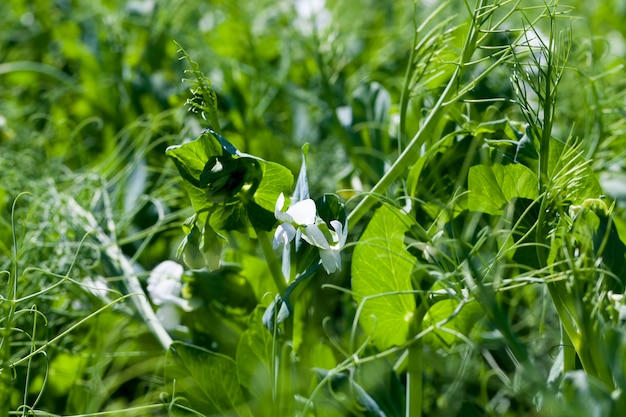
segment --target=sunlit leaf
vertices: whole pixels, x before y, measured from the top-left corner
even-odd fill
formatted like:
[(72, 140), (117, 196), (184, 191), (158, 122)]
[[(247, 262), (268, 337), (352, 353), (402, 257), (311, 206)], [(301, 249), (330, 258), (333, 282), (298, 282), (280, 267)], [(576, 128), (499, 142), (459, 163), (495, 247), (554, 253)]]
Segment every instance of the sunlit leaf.
[(445, 299), (436, 303), (429, 308), (424, 318), (423, 327), (434, 326), (434, 330), (424, 337), (424, 343), (428, 344), (436, 348), (448, 349), (455, 344), (462, 341), (457, 335), (463, 335), (467, 336), (478, 321), (485, 313), (476, 301), (467, 302), (461, 306), (458, 300), (450, 299)]
[(225, 230), (245, 230), (250, 224), (256, 229), (269, 231), (275, 223), (274, 213), (275, 203), (280, 194), (290, 192), (293, 182), (293, 174), (282, 165), (266, 161), (240, 152), (222, 136), (208, 129), (194, 141), (168, 148), (167, 153), (174, 161), (184, 180), (184, 184), (196, 213), (208, 211), (209, 223), (211, 228), (216, 231)]
[(254, 202), (260, 207), (268, 211), (273, 214), (278, 196), (282, 193), (287, 195), (291, 192), (292, 186), (294, 180), (293, 175), (288, 169), (281, 165), (273, 162), (263, 161), (263, 177), (254, 195)]
[(408, 219), (402, 213), (383, 205), (374, 215), (354, 250), (352, 268), (352, 286), (355, 299), (359, 304), (366, 297), (376, 296), (366, 300), (360, 316), (360, 322), (365, 330), (371, 335), (378, 348), (383, 349), (405, 342), (409, 336), (409, 324), (415, 311), (415, 301), (412, 294), (398, 294), (398, 292), (412, 290), (410, 274), (413, 267), (413, 258), (405, 248), (404, 235), (408, 228)]
[(494, 164), (490, 166), (484, 165), (477, 165), (470, 168), (468, 181), (469, 191), (469, 209), (495, 215), (501, 214), (503, 206), (515, 198), (535, 199), (538, 194), (538, 183), (537, 176), (526, 166), (519, 164), (504, 165), (500, 164)]
[(193, 141), (180, 145), (171, 146), (166, 150), (166, 154), (172, 158), (180, 173), (183, 178), (192, 185), (199, 188), (200, 186), (200, 178), (205, 168), (206, 164), (211, 157), (222, 155), (222, 148), (218, 141), (211, 135), (208, 132), (203, 134)]

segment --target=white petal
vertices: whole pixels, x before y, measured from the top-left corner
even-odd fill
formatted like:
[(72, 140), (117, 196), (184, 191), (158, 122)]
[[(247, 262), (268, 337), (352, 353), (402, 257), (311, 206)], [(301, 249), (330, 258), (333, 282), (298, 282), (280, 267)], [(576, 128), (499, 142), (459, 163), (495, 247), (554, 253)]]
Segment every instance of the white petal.
[(278, 212), (282, 211), (283, 207), (284, 207), (285, 197), (283, 193), (281, 191), (280, 195), (279, 195), (275, 205), (275, 213)]
[(303, 239), (312, 245), (322, 249), (330, 249), (331, 247), (323, 233), (316, 224), (306, 225), (302, 233)]
[(181, 315), (179, 310), (177, 306), (173, 304), (168, 303), (163, 305), (156, 311), (156, 315), (162, 324), (165, 329), (171, 331), (177, 329), (180, 324)]
[(283, 223), (278, 226), (274, 234), (273, 247), (277, 248), (281, 245), (286, 245), (290, 243), (294, 239), (296, 232), (296, 230), (294, 226), (288, 223)]
[(347, 239), (347, 235), (348, 229), (347, 227), (344, 228), (340, 221), (336, 220), (332, 220), (330, 223), (337, 233), (339, 248), (342, 248), (345, 244)]
[(162, 262), (153, 269), (148, 280), (148, 284), (155, 284), (163, 280), (180, 280), (183, 274), (184, 270), (183, 266), (173, 261), (167, 261)]
[(274, 212), (276, 219), (280, 221), (280, 222), (287, 223), (292, 221), (292, 220), (291, 216), (286, 213), (282, 211), (284, 209), (285, 201), (285, 197), (283, 193), (281, 193), (278, 198), (276, 202), (275, 208), (275, 212)]
[(291, 274), (291, 255), (290, 257), (291, 249), (291, 245), (287, 244), (288, 245), (285, 245), (283, 249), (282, 262), (282, 266), (281, 270), (283, 274), (283, 276), (286, 282), (289, 282)]
[(149, 283), (147, 287), (148, 292), (152, 301), (156, 305), (160, 305), (172, 300), (173, 298), (177, 298), (181, 294), (182, 286), (182, 282), (171, 279), (164, 279), (156, 282), (154, 281)]
[(315, 202), (311, 199), (307, 199), (305, 200), (299, 201), (294, 204), (290, 206), (286, 213), (290, 216), (293, 222), (297, 224), (302, 226), (311, 224), (315, 223), (316, 217), (316, 207)]
[(339, 250), (320, 250), (320, 257), (325, 270), (329, 274), (341, 269), (341, 258)]

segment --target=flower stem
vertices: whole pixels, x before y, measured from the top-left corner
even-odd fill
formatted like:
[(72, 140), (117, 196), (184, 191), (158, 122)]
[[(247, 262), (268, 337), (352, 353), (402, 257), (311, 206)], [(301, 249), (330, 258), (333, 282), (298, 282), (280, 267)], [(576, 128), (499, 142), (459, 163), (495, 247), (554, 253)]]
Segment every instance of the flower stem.
[(279, 294), (283, 294), (286, 289), (286, 283), (282, 273), (281, 266), (275, 254), (270, 240), (268, 234), (268, 232), (254, 228), (257, 235), (257, 237), (262, 249), (273, 279)]

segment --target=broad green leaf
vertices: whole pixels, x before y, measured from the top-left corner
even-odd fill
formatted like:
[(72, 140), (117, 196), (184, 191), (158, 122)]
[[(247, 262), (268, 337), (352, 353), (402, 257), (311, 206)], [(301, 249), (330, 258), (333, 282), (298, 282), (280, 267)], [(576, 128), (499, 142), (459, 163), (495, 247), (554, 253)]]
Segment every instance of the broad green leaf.
[(383, 205), (374, 215), (354, 250), (352, 268), (352, 285), (355, 301), (359, 303), (366, 297), (376, 296), (365, 301), (360, 317), (360, 324), (371, 335), (379, 350), (404, 343), (409, 337), (409, 326), (416, 307), (413, 294), (398, 294), (398, 292), (412, 290), (410, 274), (413, 267), (413, 258), (405, 248), (404, 235), (408, 228), (409, 219), (401, 213)]
[(218, 156), (223, 154), (222, 148), (218, 141), (213, 136), (208, 133), (204, 133), (195, 140), (179, 145), (171, 146), (166, 150), (166, 154), (172, 158), (182, 177), (188, 182), (196, 187), (200, 187), (199, 179), (204, 170), (206, 164), (212, 156)]
[(241, 337), (236, 353), (238, 377), (241, 385), (247, 389), (250, 394), (259, 401), (253, 406), (255, 416), (293, 415), (294, 397), (294, 384), (297, 382), (291, 379), (292, 366), (290, 349), (285, 350), (283, 345), (275, 343), (272, 333), (264, 327), (263, 322), (264, 308), (258, 307), (251, 316), (248, 324), (248, 328)]
[(176, 395), (185, 397), (189, 403), (189, 407), (205, 415), (218, 415), (233, 417), (253, 417), (245, 402), (245, 398), (238, 381), (236, 364), (231, 358), (194, 346), (179, 342), (173, 342), (168, 353), (170, 361), (167, 372), (168, 380), (175, 381)]
[(254, 195), (254, 202), (264, 209), (269, 211), (273, 215), (275, 208), (276, 201), (280, 193), (284, 193), (287, 197), (291, 191), (294, 179), (292, 173), (288, 169), (281, 165), (274, 162), (262, 161), (263, 171), (263, 177)]
[(345, 228), (347, 216), (344, 205), (335, 194), (324, 194), (323, 196), (315, 200), (318, 215), (329, 225), (332, 220), (339, 220)]
[[(274, 214), (275, 203), (280, 193), (289, 193), (293, 183), (293, 175), (288, 169), (280, 165), (241, 153), (226, 139), (212, 131), (207, 131), (194, 141), (168, 148), (166, 152), (174, 161), (183, 179), (185, 187), (196, 213), (208, 212), (210, 226), (214, 231), (229, 230), (243, 230), (251, 225), (256, 229), (271, 230), (275, 223)], [(204, 224), (198, 224), (199, 228), (203, 228)]]
[[(239, 342), (236, 354), (237, 364), (237, 374), (240, 384), (253, 396), (266, 406), (266, 410), (271, 410), (272, 393), (274, 384), (271, 371), (273, 362), (274, 348), (272, 335), (263, 325), (262, 318), (265, 308), (258, 307), (252, 314), (248, 323), (248, 329), (243, 333)], [(269, 401), (269, 406), (266, 405)]]
[(512, 145), (516, 145), (515, 141), (521, 140), (523, 133), (517, 130), (510, 120), (503, 118), (505, 119), (494, 120), (482, 123), (481, 123), (471, 132), (474, 136), (483, 138), (490, 143), (508, 143)]
[(184, 277), (188, 283), (188, 290), (191, 296), (202, 300), (203, 304), (207, 305), (216, 300), (222, 306), (228, 307), (243, 314), (247, 314), (253, 311), (256, 306), (256, 299), (254, 291), (251, 285), (241, 273), (241, 266), (234, 264), (225, 264), (214, 270), (202, 269), (189, 271)]
[(217, 204), (213, 206), (209, 216), (209, 224), (212, 229), (217, 231), (224, 230), (232, 231), (233, 230), (244, 230), (248, 224), (247, 212), (244, 206), (239, 203), (235, 203), (227, 205)]
[(469, 191), (469, 209), (495, 215), (501, 214), (503, 206), (515, 198), (535, 199), (538, 194), (538, 181), (536, 175), (526, 166), (519, 164), (504, 165), (500, 164), (494, 164), (490, 166), (484, 165), (477, 165), (470, 168), (468, 181)]
[(328, 369), (334, 369), (337, 365), (337, 361), (333, 352), (333, 349), (325, 343), (319, 342), (321, 343), (316, 343), (309, 347), (310, 351), (309, 353), (311, 365), (312, 363), (315, 368)]
[(424, 337), (424, 343), (428, 344), (433, 347), (447, 349), (461, 341), (455, 334), (469, 335), (473, 327), (479, 319), (485, 315), (477, 301), (470, 301), (459, 308), (459, 301), (452, 299), (446, 299), (438, 302), (431, 306), (424, 317), (422, 328), (426, 328), (432, 325), (436, 328)]
[[(49, 365), (48, 374), (48, 383), (46, 386), (46, 391), (50, 396), (59, 397), (68, 394), (81, 380), (81, 376), (87, 362), (83, 356), (77, 355), (73, 355), (69, 353), (60, 353), (54, 356)], [(37, 375), (29, 388), (30, 395), (37, 393), (44, 388), (45, 381), (43, 375)]]

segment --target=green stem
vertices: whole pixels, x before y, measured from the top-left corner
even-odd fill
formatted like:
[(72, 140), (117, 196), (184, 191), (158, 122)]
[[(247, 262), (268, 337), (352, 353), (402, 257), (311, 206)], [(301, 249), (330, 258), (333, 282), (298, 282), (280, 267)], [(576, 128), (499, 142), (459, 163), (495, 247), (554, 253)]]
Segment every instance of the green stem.
[(561, 349), (563, 349), (563, 373), (570, 371), (575, 369), (576, 357), (576, 351), (573, 345), (573, 343), (563, 323), (561, 323)]
[[(420, 338), (408, 348), (407, 379), (406, 409), (405, 413), (406, 417), (421, 417), (423, 406), (423, 346), (422, 339)], [(423, 303), (417, 309), (411, 325), (411, 330), (412, 334), (417, 335), (421, 332), (422, 328), (423, 319), (426, 313), (426, 309)]]
[[(406, 70), (400, 98), (400, 112), (399, 110), (400, 117), (398, 133), (398, 150), (401, 151), (403, 142), (406, 134), (406, 114), (408, 110), (410, 91), (410, 86), (414, 64), (414, 59), (416, 47), (412, 47), (410, 52), (409, 59)], [(417, 13), (417, 2), (414, 2), (413, 18), (414, 32), (413, 45), (417, 45), (418, 41), (418, 28), (416, 19)]]
[[(476, 22), (479, 14), (485, 6), (487, 0), (479, 0), (475, 9), (465, 42), (461, 59), (442, 93), (420, 129), (394, 163), (378, 182), (349, 215), (348, 220), (349, 224), (356, 224), (377, 201), (377, 197), (382, 194), (413, 164), (417, 161), (421, 153), (421, 147), (439, 122), (444, 112), (443, 111), (449, 104), (454, 91), (458, 88), (463, 73), (477, 46), (477, 40), (480, 34), (480, 29)], [(457, 100), (461, 97), (456, 96)]]
[(548, 164), (550, 143), (552, 124), (552, 117), (549, 115), (552, 110), (552, 96), (553, 92), (551, 88), (551, 79), (550, 75), (552, 67), (551, 58), (551, 54), (549, 52), (547, 62), (547, 74), (545, 82), (544, 120), (540, 146), (540, 156), (539, 163), (538, 182), (541, 192), (546, 189), (549, 179)]
[(10, 405), (9, 401), (11, 396), (12, 377), (10, 368), (11, 364), (11, 331), (15, 314), (17, 294), (18, 256), (17, 242), (14, 221), (16, 205), (18, 200), (23, 194), (20, 194), (13, 202), (11, 213), (11, 224), (13, 243), (13, 271), (9, 272), (6, 299), (0, 302), (1, 307), (0, 311), (3, 317), (2, 323), (0, 345), (0, 416), (8, 416)]
[(52, 192), (59, 201), (66, 201), (66, 206), (71, 215), (82, 220), (84, 230), (96, 239), (103, 249), (103, 256), (110, 262), (120, 276), (126, 277), (123, 283), (128, 293), (134, 295), (131, 299), (137, 311), (165, 350), (169, 349), (172, 342), (172, 338), (157, 317), (145, 293), (133, 266), (124, 254), (118, 244), (110, 236), (105, 233), (96, 220), (92, 213), (86, 210), (81, 206), (70, 196), (59, 194), (54, 188)]
[(267, 232), (262, 230), (255, 229), (257, 236), (273, 279), (279, 294), (284, 294), (287, 286), (283, 275), (281, 266), (276, 256)]

